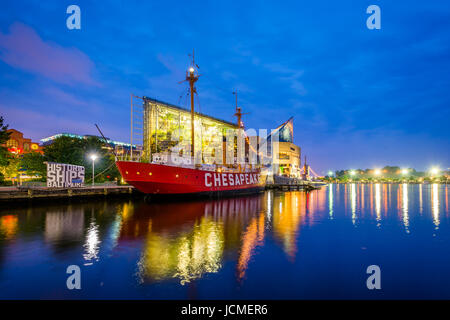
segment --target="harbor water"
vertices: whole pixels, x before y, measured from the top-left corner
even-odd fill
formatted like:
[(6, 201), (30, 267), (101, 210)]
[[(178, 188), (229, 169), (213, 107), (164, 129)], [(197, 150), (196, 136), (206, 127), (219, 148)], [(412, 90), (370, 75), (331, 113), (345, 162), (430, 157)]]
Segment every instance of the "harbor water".
[[(7, 299), (417, 299), (450, 299), (450, 247), (449, 186), (436, 184), (413, 185), (405, 184), (330, 184), (312, 192), (294, 191), (290, 192), (268, 191), (260, 195), (212, 200), (185, 200), (166, 202), (146, 202), (142, 200), (116, 199), (48, 203), (40, 202), (9, 204), (0, 206), (0, 299)], [(373, 264), (380, 268), (381, 290), (368, 290), (366, 282), (369, 276), (366, 269)], [(69, 290), (66, 283), (69, 276), (66, 269), (73, 264), (80, 267), (81, 289)]]

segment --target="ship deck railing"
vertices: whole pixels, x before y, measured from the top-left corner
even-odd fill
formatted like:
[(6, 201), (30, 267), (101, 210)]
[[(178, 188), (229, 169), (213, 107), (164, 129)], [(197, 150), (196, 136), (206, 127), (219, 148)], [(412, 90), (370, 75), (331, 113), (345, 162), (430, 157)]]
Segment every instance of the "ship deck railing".
[(184, 168), (194, 169), (208, 171), (215, 171), (221, 173), (235, 173), (237, 172), (248, 173), (256, 171), (260, 167), (248, 164), (241, 166), (240, 171), (237, 166), (231, 167), (221, 164), (209, 164), (205, 163), (198, 165), (190, 163), (176, 163), (168, 161), (147, 161), (139, 155), (135, 156), (127, 155), (116, 156), (115, 161), (121, 161), (136, 162), (156, 164), (166, 165), (179, 167)]

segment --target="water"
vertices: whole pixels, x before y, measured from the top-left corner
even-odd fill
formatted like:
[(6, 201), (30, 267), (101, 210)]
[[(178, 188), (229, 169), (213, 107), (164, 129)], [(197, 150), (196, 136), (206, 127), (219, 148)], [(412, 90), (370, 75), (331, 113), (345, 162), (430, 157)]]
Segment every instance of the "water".
[[(259, 196), (226, 199), (147, 204), (141, 201), (119, 200), (95, 201), (67, 204), (8, 205), (0, 207), (0, 298), (35, 299), (63, 298), (206, 299), (336, 299), (450, 298), (450, 248), (449, 187), (445, 185), (329, 185), (311, 193), (297, 192), (267, 192)], [(68, 290), (66, 285), (68, 265), (80, 265), (82, 290)], [(368, 290), (366, 285), (368, 265), (378, 265), (381, 270), (381, 290)]]

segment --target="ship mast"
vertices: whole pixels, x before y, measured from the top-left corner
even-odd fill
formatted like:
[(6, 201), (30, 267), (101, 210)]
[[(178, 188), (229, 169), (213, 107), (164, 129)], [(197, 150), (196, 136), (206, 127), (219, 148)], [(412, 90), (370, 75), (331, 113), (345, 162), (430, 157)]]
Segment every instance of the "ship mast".
[(232, 93), (235, 95), (236, 99), (236, 104), (235, 109), (236, 107), (236, 113), (234, 114), (237, 118), (237, 125), (239, 129), (243, 128), (244, 127), (242, 121), (242, 115), (247, 114), (249, 113), (242, 113), (242, 111), (241, 107), (238, 107), (238, 103), (237, 90)]
[[(242, 134), (244, 134), (244, 138), (249, 147), (251, 148), (250, 140), (243, 130), (244, 126), (242, 120), (242, 115), (247, 114), (249, 113), (242, 113), (242, 111), (241, 107), (238, 107), (238, 94), (237, 90), (232, 93), (235, 95), (236, 99), (236, 107), (235, 105), (236, 110), (235, 114), (233, 115), (237, 117), (238, 137), (238, 139), (240, 139)], [(239, 170), (241, 170), (241, 164), (239, 164)]]
[(241, 109), (242, 108), (238, 107), (238, 98), (237, 91), (236, 91), (232, 93), (235, 95), (236, 99), (236, 104), (235, 109), (236, 107), (236, 113), (234, 114), (237, 118), (237, 124), (238, 128), (241, 128), (242, 126), (242, 121), (241, 123), (242, 114)]
[(191, 108), (191, 155), (194, 162), (194, 118), (195, 114), (194, 107), (194, 94), (197, 93), (195, 86), (195, 83), (198, 79), (200, 75), (196, 72), (196, 68), (198, 68), (198, 67), (195, 63), (194, 55), (194, 51), (193, 49), (192, 58), (192, 63), (191, 65), (186, 73), (186, 79), (189, 83), (190, 88)]

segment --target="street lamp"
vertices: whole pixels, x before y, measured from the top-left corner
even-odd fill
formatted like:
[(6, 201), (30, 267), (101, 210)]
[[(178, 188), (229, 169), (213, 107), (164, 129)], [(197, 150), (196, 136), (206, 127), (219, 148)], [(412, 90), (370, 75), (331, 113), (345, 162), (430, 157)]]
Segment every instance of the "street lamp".
[(96, 158), (97, 160), (97, 155), (95, 154), (91, 154), (90, 157), (92, 161), (92, 186), (94, 186), (94, 179), (95, 163)]
[(439, 173), (439, 169), (437, 167), (433, 167), (430, 171), (432, 175), (437, 175)]
[(357, 173), (356, 172), (355, 170), (351, 170), (350, 173), (351, 176), (353, 176)]
[(408, 174), (408, 169), (403, 169), (402, 168), (401, 173), (404, 175)]
[(330, 178), (333, 174), (333, 172), (332, 171), (328, 171), (328, 175)]
[(377, 169), (374, 171), (375, 175), (379, 176), (380, 174), (381, 176), (381, 170), (379, 169)]

